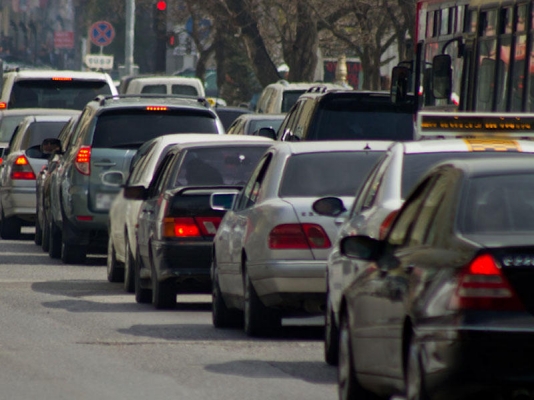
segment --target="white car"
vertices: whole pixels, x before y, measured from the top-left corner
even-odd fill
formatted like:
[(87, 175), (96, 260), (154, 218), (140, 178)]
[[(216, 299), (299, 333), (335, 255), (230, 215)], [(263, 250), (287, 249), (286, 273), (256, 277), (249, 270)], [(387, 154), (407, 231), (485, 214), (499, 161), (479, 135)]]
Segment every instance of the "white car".
[[(327, 257), (338, 229), (335, 218), (320, 216), (313, 208), (315, 201), (324, 196), (340, 196), (348, 208), (351, 204), (354, 194), (363, 178), (384, 153), (391, 142), (355, 141), (322, 142), (278, 142), (269, 149), (256, 168), (248, 182), (238, 196), (222, 193), (212, 195), (212, 207), (228, 209), (219, 227), (214, 242), (212, 272), (213, 297), (212, 308), (214, 327), (236, 326), (244, 320), (245, 332), (251, 336), (268, 335), (280, 326), (282, 317), (292, 312), (321, 315), (324, 311), (326, 286), (325, 275)], [(228, 197), (235, 197), (233, 207), (229, 207)]]
[[(450, 135), (443, 130), (432, 134), (424, 133), (419, 128), (419, 135), (424, 139), (410, 142), (398, 142), (392, 145), (386, 156), (372, 171), (362, 186), (346, 219), (340, 229), (328, 259), (327, 272), (327, 297), (325, 339), (325, 361), (333, 366), (338, 363), (339, 321), (342, 293), (351, 283), (358, 272), (347, 266), (352, 265), (340, 251), (340, 242), (342, 238), (352, 235), (366, 235), (377, 239), (386, 234), (404, 200), (422, 175), (433, 165), (446, 159), (477, 158), (498, 158), (504, 156), (531, 157), (534, 152), (534, 141), (499, 137), (494, 139), (490, 137), (453, 138), (457, 133)], [(462, 134), (473, 136), (473, 131)], [(515, 132), (521, 137), (524, 132)], [(447, 136), (453, 136), (449, 139), (443, 139)], [(436, 139), (436, 135), (443, 138)]]
[(126, 94), (152, 94), (175, 95), (182, 95), (198, 97), (205, 97), (205, 90), (201, 80), (197, 78), (190, 77), (170, 76), (141, 76), (131, 79), (123, 93)]

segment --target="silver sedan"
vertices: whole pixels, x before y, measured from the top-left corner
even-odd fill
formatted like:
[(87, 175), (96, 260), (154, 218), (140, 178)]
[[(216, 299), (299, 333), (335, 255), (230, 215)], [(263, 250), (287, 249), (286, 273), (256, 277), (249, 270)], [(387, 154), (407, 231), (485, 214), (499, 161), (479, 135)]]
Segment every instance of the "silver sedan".
[(336, 218), (318, 215), (313, 208), (315, 201), (326, 196), (334, 196), (342, 199), (346, 208), (350, 207), (354, 195), (362, 180), (385, 152), (391, 142), (379, 141), (326, 142), (278, 143), (272, 146), (257, 166), (250, 179), (239, 194), (220, 193), (212, 195), (212, 207), (220, 207), (229, 210), (221, 222), (214, 241), (214, 259), (212, 267), (213, 299), (213, 322), (216, 327), (235, 326), (244, 322), (245, 332), (251, 336), (270, 335), (279, 327), (283, 316), (305, 313), (322, 315), (324, 311), (326, 284), (325, 279), (326, 261), (338, 229)]

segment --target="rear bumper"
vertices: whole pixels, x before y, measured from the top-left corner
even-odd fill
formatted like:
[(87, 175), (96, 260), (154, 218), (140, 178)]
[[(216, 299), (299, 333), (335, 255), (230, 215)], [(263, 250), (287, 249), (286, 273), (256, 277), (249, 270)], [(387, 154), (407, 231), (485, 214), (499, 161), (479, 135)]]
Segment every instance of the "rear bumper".
[(22, 218), (34, 221), (36, 212), (36, 187), (12, 187), (10, 188), (5, 188), (2, 192), (2, 205), (4, 213), (7, 217), (14, 216), (18, 216)]
[(158, 281), (174, 280), (177, 286), (177, 291), (183, 293), (211, 293), (211, 284), (210, 271), (212, 259), (212, 240), (208, 241), (183, 241), (179, 242), (167, 241), (156, 241), (152, 242), (152, 260)]

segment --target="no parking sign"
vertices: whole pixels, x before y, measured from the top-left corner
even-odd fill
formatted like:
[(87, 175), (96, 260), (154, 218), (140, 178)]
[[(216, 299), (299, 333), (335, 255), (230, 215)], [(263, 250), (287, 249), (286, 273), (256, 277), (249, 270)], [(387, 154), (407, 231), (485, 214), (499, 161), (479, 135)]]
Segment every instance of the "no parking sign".
[(92, 43), (98, 46), (105, 46), (109, 45), (112, 41), (115, 35), (115, 31), (113, 27), (110, 22), (104, 21), (100, 21), (93, 23), (89, 29), (89, 36)]

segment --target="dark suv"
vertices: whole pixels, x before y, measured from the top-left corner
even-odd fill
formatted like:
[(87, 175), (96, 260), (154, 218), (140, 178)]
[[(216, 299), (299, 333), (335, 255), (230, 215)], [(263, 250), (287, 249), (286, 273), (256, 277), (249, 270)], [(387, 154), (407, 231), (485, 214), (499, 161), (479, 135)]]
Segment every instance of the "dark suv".
[(52, 257), (60, 257), (67, 264), (84, 263), (88, 251), (95, 253), (105, 253), (107, 249), (108, 233), (108, 213), (112, 202), (129, 172), (131, 160), (139, 147), (146, 141), (165, 134), (178, 133), (201, 133), (224, 134), (224, 129), (218, 116), (203, 98), (166, 97), (150, 95), (126, 95), (122, 96), (100, 96), (88, 103), (81, 114), (74, 132), (67, 143), (59, 165), (53, 173), (58, 175), (51, 182), (49, 220), (49, 252)]
[(414, 139), (414, 121), (415, 109), (413, 104), (408, 103), (396, 104), (391, 101), (389, 92), (343, 90), (329, 89), (323, 86), (315, 86), (302, 95), (287, 114), (277, 133), (278, 140), (293, 141), (308, 140), (392, 140), (397, 141), (410, 140)]

